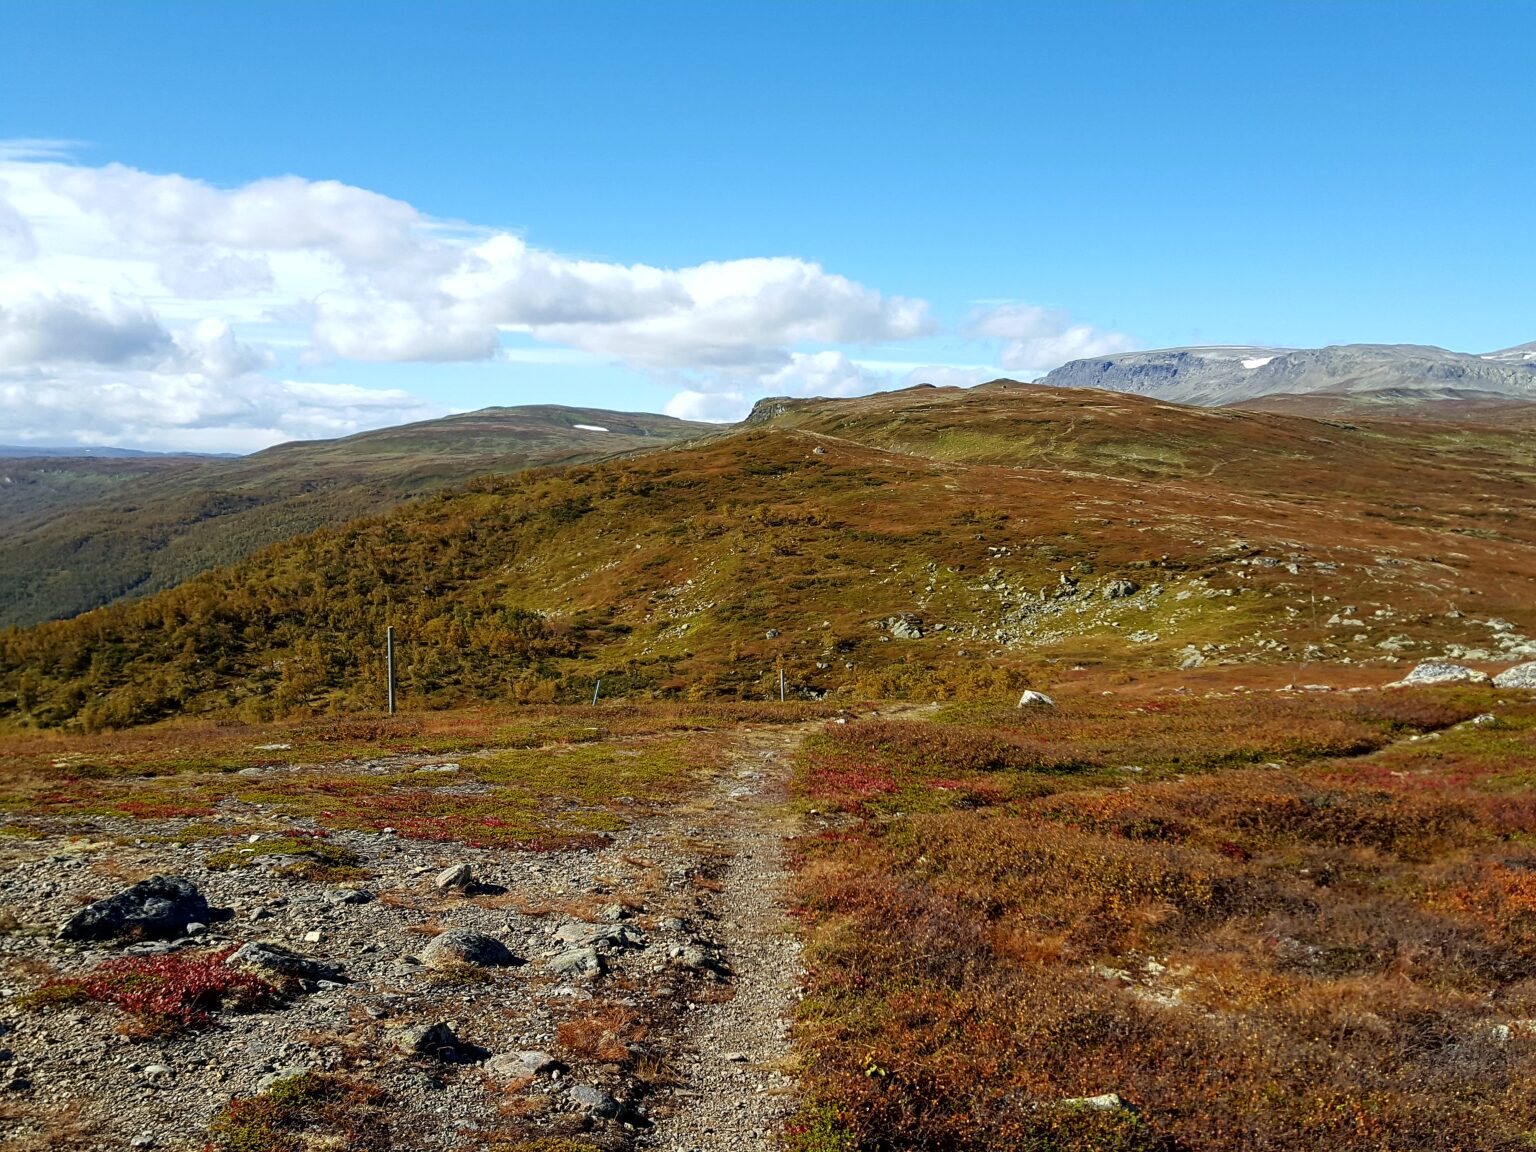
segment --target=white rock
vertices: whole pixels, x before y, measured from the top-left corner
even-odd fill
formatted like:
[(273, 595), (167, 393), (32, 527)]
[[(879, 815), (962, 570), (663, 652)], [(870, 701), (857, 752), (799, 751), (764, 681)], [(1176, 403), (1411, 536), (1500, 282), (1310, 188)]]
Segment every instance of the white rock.
[(1033, 690), (1026, 690), (1021, 696), (1017, 704), (1017, 708), (1038, 707), (1055, 707), (1054, 700), (1047, 694)]
[(1466, 683), (1487, 684), (1492, 681), (1488, 675), (1465, 666), (1444, 661), (1427, 661), (1417, 665), (1403, 680), (1392, 683), (1389, 687), (1426, 685), (1453, 683)]
[(474, 881), (472, 869), (468, 863), (460, 863), (448, 867), (440, 871), (434, 878), (434, 886), (440, 891), (448, 891), (453, 890), (462, 891), (471, 887)]
[(1494, 685), (1501, 688), (1526, 689), (1536, 690), (1536, 662), (1528, 662), (1506, 669), (1493, 678)]

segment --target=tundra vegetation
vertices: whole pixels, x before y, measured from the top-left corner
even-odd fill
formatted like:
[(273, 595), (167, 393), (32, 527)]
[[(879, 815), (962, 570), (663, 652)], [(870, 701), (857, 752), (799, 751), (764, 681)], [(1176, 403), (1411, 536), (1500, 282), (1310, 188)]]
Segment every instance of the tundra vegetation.
[[(255, 1019), (299, 1017), (324, 996), (224, 966), (225, 950), (279, 925), (301, 949), (305, 899), (350, 924), (357, 893), (396, 953), (457, 928), (563, 947), (513, 966), (412, 967), (358, 953), (346, 1028), (294, 1035), (312, 1067), (238, 1068), (190, 1123), (211, 1149), (425, 1147), (396, 1118), (423, 1106), (422, 1075), (463, 1110), (465, 1145), (530, 1152), (622, 1152), (720, 1097), (720, 1066), (794, 1075), (800, 1096), (781, 1138), (796, 1152), (1378, 1149), (1517, 1150), (1536, 1139), (1528, 1070), (1536, 1053), (1536, 699), (1482, 683), (1387, 688), (1423, 656), (1495, 668), (1536, 657), (1536, 447), (1517, 430), (1433, 422), (1352, 425), (1003, 385), (844, 401), (774, 402), (740, 430), (650, 455), (482, 478), (387, 513), (294, 538), (150, 596), (0, 636), (0, 852), (29, 868), (26, 895), (0, 912), (10, 1013), (25, 1021), (118, 1022), (132, 1043), (183, 1054)], [(783, 802), (789, 813), (789, 907), (805, 961), (791, 1064), (697, 1047), (699, 1017), (730, 1003), (754, 956), (723, 946), (733, 900), (767, 874), (733, 871), (726, 833)], [(159, 850), (241, 907), (239, 918), (166, 955), (60, 952), (41, 918), (145, 872)], [(410, 1052), (384, 1037), (402, 1006), (474, 1023), (513, 1059), (537, 1036), (559, 1059), (497, 1081), (486, 1057), (429, 1030)], [(26, 1084), (0, 1103), (32, 1146), (91, 1147), (87, 1116), (42, 1110)], [(501, 890), (434, 889), (433, 875), (456, 857), (503, 869)], [(402, 714), (381, 716), (381, 637), (391, 625), (400, 640)], [(1024, 688), (1050, 693), (1054, 706), (1017, 707)], [(42, 1052), (35, 1022), (12, 1047)], [(556, 1063), (588, 1094), (567, 1098)]]

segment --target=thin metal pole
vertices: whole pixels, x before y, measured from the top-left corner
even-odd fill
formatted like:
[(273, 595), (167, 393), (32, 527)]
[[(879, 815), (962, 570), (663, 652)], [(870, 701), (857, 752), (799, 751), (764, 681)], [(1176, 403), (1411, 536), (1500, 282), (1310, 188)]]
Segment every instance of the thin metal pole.
[(598, 702), (601, 685), (601, 678), (598, 678), (595, 685), (592, 701), (592, 705), (595, 706)]
[(394, 715), (396, 708), (394, 649), (394, 628), (390, 625), (386, 630), (387, 703), (387, 710), (389, 715)]
[(779, 679), (780, 699), (781, 703), (785, 702), (785, 675), (783, 667), (779, 668)]

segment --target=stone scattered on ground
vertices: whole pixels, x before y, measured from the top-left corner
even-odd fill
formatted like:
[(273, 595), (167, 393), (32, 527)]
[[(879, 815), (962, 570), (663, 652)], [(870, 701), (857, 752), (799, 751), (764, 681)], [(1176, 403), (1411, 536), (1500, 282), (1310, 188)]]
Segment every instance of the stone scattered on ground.
[[(194, 1149), (204, 1145), (207, 1125), (230, 1099), (254, 1096), (306, 1071), (339, 1075), (385, 1094), (399, 1152), (438, 1152), (502, 1140), (510, 1116), (521, 1116), (513, 1139), (587, 1139), (607, 1152), (684, 1147), (701, 1152), (764, 1152), (795, 1106), (788, 1032), (800, 971), (798, 946), (777, 902), (785, 879), (782, 796), (796, 731), (749, 732), (732, 747), (736, 765), (684, 806), (640, 814), (603, 847), (536, 854), (412, 839), (391, 831), (334, 831), (330, 840), (357, 856), (357, 880), (315, 880), (304, 870), (210, 865), (227, 847), (292, 831), (252, 804), (219, 804), (212, 816), (136, 820), (98, 816), (45, 820), (42, 835), (0, 837), (5, 910), (21, 927), (0, 937), (0, 1094), (39, 1116), (81, 1101), (102, 1133), (92, 1148)], [(116, 957), (172, 955), (217, 956), (292, 993), (253, 1012), (226, 1004), (208, 1028), (130, 1042), (119, 1008), (92, 1004), (28, 1011), (7, 1001), (51, 976), (75, 978)], [(122, 934), (54, 941), (50, 931), (104, 892), (113, 893), (76, 930)], [(377, 762), (380, 772), (420, 766), (404, 755)], [(613, 1060), (618, 1045), (634, 1060)]]
[(510, 1079), (518, 1079), (546, 1074), (562, 1067), (561, 1062), (547, 1052), (535, 1050), (525, 1050), (494, 1055), (485, 1062), (484, 1069), (489, 1074)]
[(427, 1024), (406, 1024), (390, 1030), (390, 1038), (397, 1049), (408, 1054), (451, 1059), (463, 1044), (448, 1022), (440, 1021)]
[(1098, 1095), (1085, 1097), (1065, 1098), (1057, 1102), (1059, 1107), (1098, 1111), (1135, 1111), (1135, 1109), (1116, 1093), (1105, 1093)]
[(1054, 707), (1054, 699), (1041, 691), (1027, 690), (1020, 696), (1017, 707), (1021, 709), (1033, 707)]

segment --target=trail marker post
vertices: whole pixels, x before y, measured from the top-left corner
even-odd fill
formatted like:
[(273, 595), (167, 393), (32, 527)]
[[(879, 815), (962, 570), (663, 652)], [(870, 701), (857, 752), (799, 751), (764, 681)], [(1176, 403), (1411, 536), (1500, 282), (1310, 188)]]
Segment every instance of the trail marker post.
[(784, 703), (786, 698), (785, 679), (785, 673), (782, 665), (779, 669), (779, 686), (780, 702)]
[(389, 715), (394, 715), (396, 710), (396, 691), (394, 649), (394, 628), (390, 625), (386, 630), (386, 663), (387, 685), (387, 711)]
[(598, 678), (594, 687), (592, 702), (593, 707), (598, 703), (601, 685), (601, 678)]

